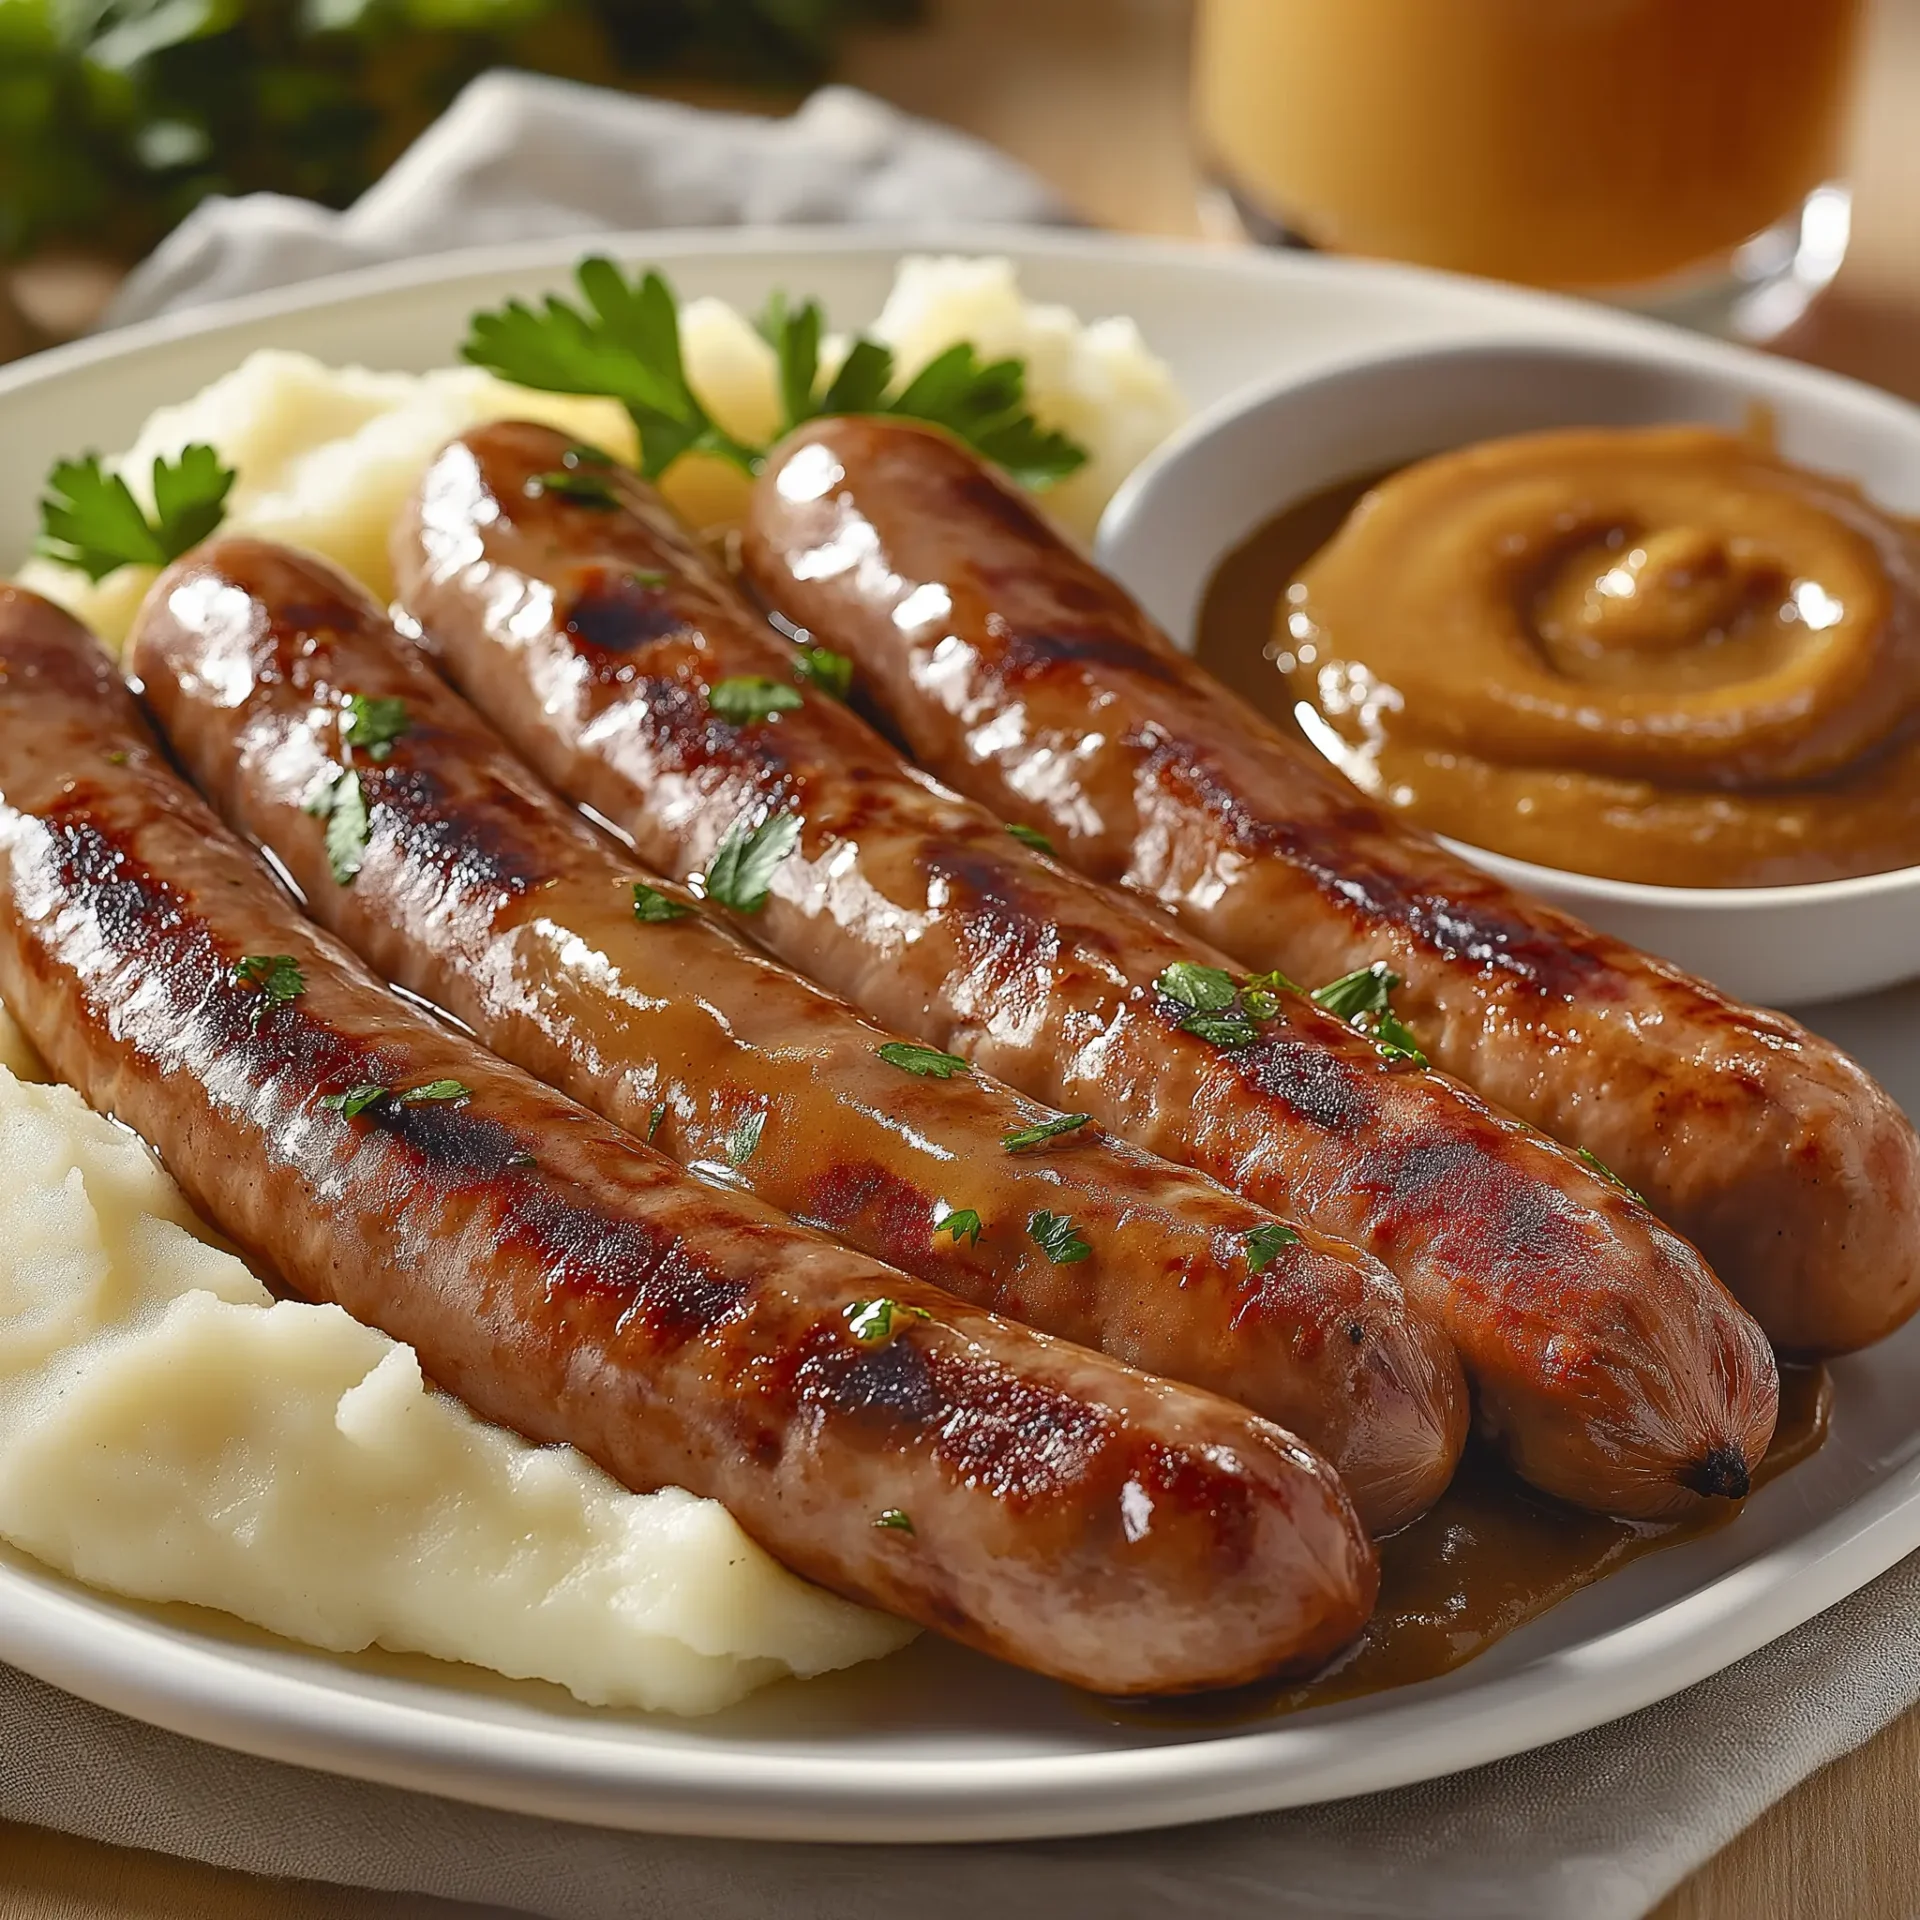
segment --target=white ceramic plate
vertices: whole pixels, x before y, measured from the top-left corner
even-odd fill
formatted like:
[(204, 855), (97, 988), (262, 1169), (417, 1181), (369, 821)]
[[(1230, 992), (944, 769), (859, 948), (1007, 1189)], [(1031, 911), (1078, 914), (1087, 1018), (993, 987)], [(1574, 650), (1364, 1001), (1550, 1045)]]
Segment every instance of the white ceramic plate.
[[(0, 1555), (0, 1656), (88, 1698), (175, 1730), (275, 1758), (550, 1816), (684, 1833), (855, 1841), (1007, 1838), (1123, 1830), (1276, 1808), (1404, 1784), (1528, 1749), (1630, 1712), (1714, 1672), (1827, 1607), (1920, 1545), (1920, 1322), (1876, 1351), (1840, 1364), (1834, 1433), (1820, 1455), (1759, 1493), (1731, 1527), (1628, 1566), (1442, 1680), (1304, 1714), (1223, 1725), (1152, 1724), (928, 1639), (892, 1660), (824, 1681), (779, 1687), (721, 1716), (693, 1723), (587, 1711), (553, 1690), (418, 1660), (324, 1657), (185, 1609), (144, 1609), (87, 1592), (17, 1557)], [(1604, 341), (1637, 323), (1555, 301), (1409, 271), (1072, 235), (953, 233), (942, 244), (1015, 255), (1029, 291), (1090, 313), (1132, 313), (1198, 404), (1369, 348), (1502, 337)], [(153, 405), (184, 396), (262, 344), (302, 348), (332, 360), (417, 369), (449, 359), (472, 307), (554, 286), (578, 248), (569, 242), (382, 270), (136, 330), (0, 371), (0, 566), (26, 547), (39, 478), (57, 454), (125, 445)], [(858, 322), (877, 310), (899, 251), (928, 246), (926, 234), (747, 233), (642, 237), (608, 250), (667, 265), (684, 294), (714, 293), (753, 308), (774, 285), (821, 296), (837, 321)], [(1825, 1008), (1819, 1022), (1877, 1071), (1912, 1112), (1920, 1107), (1920, 990)]]

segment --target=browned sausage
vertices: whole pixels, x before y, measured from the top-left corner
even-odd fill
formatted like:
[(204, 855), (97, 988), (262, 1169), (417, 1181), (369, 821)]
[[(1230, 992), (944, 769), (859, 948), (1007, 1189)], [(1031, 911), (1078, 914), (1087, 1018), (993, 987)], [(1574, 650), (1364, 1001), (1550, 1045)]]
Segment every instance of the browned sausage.
[[(1319, 1662), (1358, 1630), (1375, 1591), (1372, 1551), (1331, 1470), (1292, 1437), (1227, 1401), (1157, 1380), (983, 1312), (795, 1226), (747, 1196), (706, 1187), (626, 1134), (396, 998), (298, 908), (170, 769), (104, 652), (47, 602), (0, 590), (0, 994), (55, 1071), (153, 1143), (194, 1204), (297, 1294), (338, 1304), (416, 1349), (427, 1372), (481, 1413), (543, 1441), (571, 1441), (637, 1489), (673, 1482), (725, 1501), (748, 1530), (799, 1572), (1037, 1670), (1108, 1691), (1176, 1691)], [(243, 963), (284, 956), (302, 975), (292, 998), (268, 992)]]
[[(553, 783), (616, 823), (660, 869), (714, 886), (715, 853), (747, 823), (781, 812), (802, 820), (797, 846), (767, 874), (767, 898), (743, 923), (778, 954), (881, 1019), (1278, 1209), (1369, 1247), (1452, 1335), (1476, 1390), (1480, 1417), (1535, 1483), (1587, 1505), (1645, 1516), (1740, 1492), (1772, 1428), (1778, 1387), (1767, 1343), (1692, 1251), (1617, 1187), (1443, 1077), (1390, 1064), (1365, 1040), (1297, 994), (1280, 991), (1209, 1020), (1177, 997), (1200, 979), (1233, 992), (1225, 958), (1146, 907), (1094, 886), (1021, 845), (993, 818), (914, 773), (843, 705), (815, 699), (770, 721), (735, 724), (713, 709), (712, 689), (737, 676), (790, 680), (794, 658), (637, 478), (604, 467), (597, 489), (546, 483), (574, 453), (550, 430), (507, 423), (456, 440), (431, 466), (394, 546), (403, 599), (454, 678)], [(1084, 1151), (1085, 1128), (1038, 1152)]]
[[(129, 661), (177, 754), (232, 826), (271, 851), (320, 919), (385, 974), (460, 1017), (487, 1046), (689, 1164), (981, 1306), (1247, 1403), (1329, 1455), (1374, 1532), (1411, 1521), (1447, 1484), (1466, 1428), (1467, 1395), (1454, 1352), (1376, 1261), (1309, 1228), (1294, 1232), (1220, 1187), (1114, 1141), (1061, 1159), (1003, 1150), (1003, 1137), (1055, 1116), (938, 1054), (934, 1079), (890, 1062), (924, 1055), (757, 952), (709, 915), (638, 921), (635, 882), (649, 887), (654, 914), (688, 910), (532, 777), (351, 580), (324, 562), (255, 540), (228, 538), (202, 547), (162, 578), (135, 623)], [(311, 796), (350, 776), (370, 815), (357, 869), (338, 879)], [(387, 740), (353, 747), (354, 713)], [(971, 1234), (940, 1222), (963, 1207), (974, 1216)]]
[(1920, 1140), (1891, 1099), (1846, 1055), (1782, 1015), (1760, 1012), (1504, 886), (1373, 806), (1335, 772), (1180, 655), (1120, 588), (1054, 534), (1024, 500), (943, 434), (909, 425), (851, 418), (809, 425), (780, 449), (757, 487), (745, 558), (759, 592), (788, 618), (855, 656), (918, 758), (977, 799), (1049, 834), (1071, 864), (1155, 900), (1243, 963), (1318, 983), (1379, 961), (1404, 978), (1395, 1005), (1439, 1064), (1558, 1138), (1599, 1156), (1701, 1249), (1779, 1345), (1813, 1352), (1847, 1351), (1885, 1335), (1920, 1305)]

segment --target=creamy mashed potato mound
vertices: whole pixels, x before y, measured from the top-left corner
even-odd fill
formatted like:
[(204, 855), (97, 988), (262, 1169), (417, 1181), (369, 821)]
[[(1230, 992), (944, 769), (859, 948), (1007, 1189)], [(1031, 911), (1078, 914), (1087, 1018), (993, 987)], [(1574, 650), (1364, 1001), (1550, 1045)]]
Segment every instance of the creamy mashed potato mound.
[[(384, 601), (392, 592), (388, 532), (429, 459), (450, 437), (501, 417), (541, 420), (629, 460), (636, 456), (635, 431), (623, 410), (610, 400), (532, 392), (467, 366), (410, 374), (328, 367), (307, 355), (267, 348), (184, 403), (156, 411), (126, 454), (109, 462), (149, 507), (151, 463), (196, 441), (211, 444), (237, 473), (225, 526), (319, 552), (342, 566)], [(1172, 378), (1128, 318), (1082, 322), (1068, 307), (1027, 301), (1006, 258), (908, 257), (870, 334), (893, 348), (904, 380), (944, 349), (965, 339), (987, 360), (1018, 357), (1026, 362), (1029, 405), (1043, 425), (1066, 432), (1089, 452), (1087, 464), (1041, 498), (1066, 529), (1086, 537), (1125, 475), (1180, 423), (1185, 410)], [(718, 299), (700, 297), (681, 309), (682, 352), (689, 381), (719, 426), (752, 445), (770, 440), (780, 419), (776, 358), (745, 316)], [(128, 565), (93, 583), (77, 571), (37, 557), (20, 568), (18, 580), (68, 608), (116, 648), (122, 643), (155, 570)], [(740, 524), (750, 482), (737, 468), (710, 455), (690, 455), (669, 470), (661, 490), (689, 523), (710, 535)], [(823, 342), (823, 372), (830, 375), (847, 349), (843, 336)]]
[(637, 1496), (570, 1448), (534, 1446), (425, 1385), (415, 1353), (333, 1307), (279, 1300), (199, 1222), (159, 1163), (134, 1136), (88, 1109), (73, 1090), (19, 1078), (43, 1071), (11, 1021), (0, 1021), (0, 1367), (0, 1537), (85, 1583), (144, 1600), (200, 1603), (317, 1647), (344, 1652), (378, 1645), (559, 1683), (586, 1703), (700, 1715), (776, 1679), (839, 1668), (898, 1649), (914, 1630), (801, 1582), (750, 1541), (720, 1504), (676, 1489)]

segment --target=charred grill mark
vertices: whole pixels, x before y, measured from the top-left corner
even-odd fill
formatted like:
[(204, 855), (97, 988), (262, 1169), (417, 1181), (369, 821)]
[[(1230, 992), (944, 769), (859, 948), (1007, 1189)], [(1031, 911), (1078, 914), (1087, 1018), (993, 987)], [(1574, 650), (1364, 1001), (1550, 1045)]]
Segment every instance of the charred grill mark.
[(663, 587), (645, 584), (631, 573), (620, 574), (606, 568), (589, 569), (559, 624), (562, 632), (580, 649), (600, 653), (627, 654), (660, 639), (688, 636), (693, 630), (687, 620), (675, 609)]
[(1116, 1436), (1111, 1416), (1082, 1398), (962, 1355), (941, 1353), (929, 1356), (929, 1373), (945, 1410), (935, 1437), (935, 1451), (943, 1466), (964, 1484), (985, 1490), (1016, 1508), (1058, 1496), (1086, 1480)]
[(1220, 1469), (1197, 1450), (1179, 1450), (1151, 1441), (1141, 1448), (1130, 1477), (1151, 1504), (1147, 1524), (1167, 1514), (1203, 1517), (1209, 1524), (1216, 1577), (1238, 1574), (1251, 1563), (1257, 1547), (1257, 1519), (1253, 1489), (1245, 1476)]
[(483, 796), (456, 796), (445, 780), (417, 762), (434, 758), (438, 730), (416, 728), (406, 738), (405, 749), (412, 764), (360, 768), (360, 777), (370, 801), (370, 832), (389, 835), (404, 861), (430, 869), (444, 885), (465, 892), (489, 887), (512, 897), (529, 892), (549, 876), (550, 864), (538, 852), (541, 811), (523, 795), (500, 783), (489, 783)]
[[(267, 634), (285, 673), (317, 637), (328, 636), (360, 637), (365, 631), (366, 611), (343, 596), (327, 592), (315, 569), (274, 554), (267, 556), (270, 579), (260, 582), (257, 569), (238, 567), (230, 574), (248, 593), (267, 618)], [(295, 599), (280, 595), (274, 581), (288, 578), (306, 597)]]
[(1054, 964), (1063, 947), (1062, 928), (1044, 912), (1034, 907), (1006, 859), (973, 846), (939, 844), (921, 853), (921, 863), (931, 883), (944, 882), (958, 939), (972, 967), (985, 967), (1001, 985)]
[(1526, 1291), (1540, 1298), (1555, 1295), (1562, 1279), (1578, 1280), (1583, 1266), (1580, 1216), (1584, 1210), (1565, 1202), (1555, 1190), (1509, 1165), (1493, 1148), (1472, 1139), (1427, 1138), (1383, 1156), (1381, 1164), (1381, 1222), (1391, 1236), (1404, 1228), (1434, 1236), (1452, 1264), (1491, 1276), (1523, 1274)]
[(997, 656), (982, 655), (1001, 682), (1011, 684), (1041, 680), (1071, 668), (1108, 668), (1164, 684), (1177, 682), (1178, 674), (1146, 647), (1118, 628), (1092, 624), (1075, 626), (1065, 619), (1042, 626), (1037, 622), (1015, 625), (998, 613), (991, 613), (985, 623), (985, 631), (997, 645)]
[(1320, 827), (1310, 829), (1261, 815), (1211, 767), (1197, 745), (1156, 731), (1151, 736), (1131, 735), (1148, 778), (1204, 811), (1231, 843), (1243, 852), (1278, 857), (1308, 878), (1323, 896), (1340, 905), (1358, 920), (1372, 919), (1396, 926), (1434, 954), (1507, 975), (1514, 982), (1546, 997), (1564, 998), (1605, 989), (1612, 970), (1601, 948), (1560, 936), (1500, 908), (1413, 890), (1389, 873), (1358, 858), (1352, 841), (1385, 831), (1385, 823), (1363, 806), (1342, 810)]
[(1229, 1055), (1244, 1080), (1262, 1094), (1281, 1102), (1303, 1121), (1329, 1134), (1352, 1135), (1367, 1127), (1375, 1115), (1377, 1102), (1364, 1077), (1340, 1057), (1313, 1043), (1275, 1035)]
[(839, 1330), (822, 1328), (812, 1338), (795, 1376), (795, 1393), (800, 1403), (818, 1406), (828, 1412), (879, 1426), (925, 1429), (956, 1411), (937, 1385), (929, 1360), (911, 1335), (902, 1335), (877, 1348), (855, 1347)]
[(933, 1227), (932, 1198), (908, 1180), (875, 1161), (840, 1162), (822, 1170), (809, 1187), (801, 1217), (839, 1235), (864, 1216), (872, 1222), (879, 1242), (892, 1264), (922, 1263)]

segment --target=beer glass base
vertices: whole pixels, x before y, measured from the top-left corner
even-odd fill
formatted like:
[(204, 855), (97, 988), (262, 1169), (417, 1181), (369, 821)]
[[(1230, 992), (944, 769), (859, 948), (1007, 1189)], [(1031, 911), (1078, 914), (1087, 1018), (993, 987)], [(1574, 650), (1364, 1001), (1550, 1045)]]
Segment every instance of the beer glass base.
[[(1832, 281), (1845, 257), (1850, 231), (1851, 194), (1845, 184), (1829, 183), (1816, 188), (1788, 215), (1717, 260), (1638, 287), (1566, 290), (1654, 318), (1722, 337), (1756, 343), (1773, 340), (1795, 324)], [(1317, 250), (1306, 236), (1250, 201), (1230, 180), (1217, 176), (1203, 187), (1200, 210), (1202, 229), (1210, 236), (1307, 251)]]

